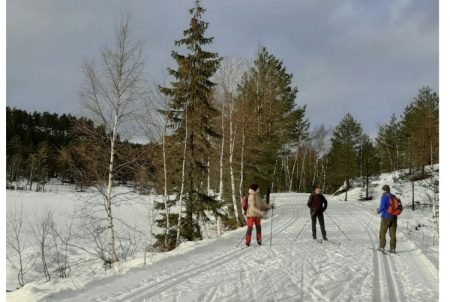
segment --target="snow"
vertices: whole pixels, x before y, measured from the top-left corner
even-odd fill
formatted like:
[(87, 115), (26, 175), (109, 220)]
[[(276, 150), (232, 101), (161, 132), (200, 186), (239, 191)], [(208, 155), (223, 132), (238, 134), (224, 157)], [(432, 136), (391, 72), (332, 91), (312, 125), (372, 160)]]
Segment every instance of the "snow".
[[(391, 174), (382, 174), (372, 189), (375, 197), (373, 201), (358, 202), (361, 188), (352, 189), (348, 195), (349, 202), (342, 201), (343, 196), (326, 196), (329, 204), (325, 217), (327, 235), (331, 242), (318, 243), (312, 240), (309, 212), (306, 206), (308, 195), (294, 193), (272, 194), (271, 198), (276, 204), (272, 221), (268, 219), (262, 223), (263, 247), (256, 246), (254, 229), (251, 248), (244, 248), (244, 242), (235, 247), (245, 234), (246, 227), (227, 232), (219, 238), (185, 243), (171, 252), (149, 255), (145, 266), (142, 254), (138, 253), (135, 258), (117, 265), (112, 270), (104, 271), (94, 265), (91, 270), (85, 269), (67, 279), (57, 279), (49, 282), (33, 281), (21, 289), (7, 294), (7, 301), (211, 301), (425, 301), (437, 301), (439, 296), (438, 259), (439, 248), (432, 222), (430, 208), (423, 208), (413, 212), (408, 206), (399, 218), (399, 227), (397, 233), (397, 245), (398, 255), (384, 255), (374, 250), (378, 245), (379, 217), (373, 211), (379, 204), (382, 185), (386, 183), (402, 190), (400, 197), (404, 203), (408, 203), (410, 183), (394, 184)], [(8, 212), (17, 201), (35, 205), (27, 215), (40, 208), (39, 202), (45, 197), (45, 203), (67, 211), (79, 200), (78, 193), (60, 190), (56, 192), (39, 193), (7, 191)], [(123, 219), (131, 219), (143, 228), (147, 226), (148, 197), (142, 196), (141, 203), (129, 203), (127, 207), (121, 206)], [(425, 198), (426, 189), (416, 183), (416, 199)], [(7, 285), (14, 284), (15, 275), (7, 268)], [(269, 246), (272, 222), (272, 246)], [(133, 201), (139, 200), (139, 196), (134, 196)], [(416, 230), (417, 224), (425, 224)]]

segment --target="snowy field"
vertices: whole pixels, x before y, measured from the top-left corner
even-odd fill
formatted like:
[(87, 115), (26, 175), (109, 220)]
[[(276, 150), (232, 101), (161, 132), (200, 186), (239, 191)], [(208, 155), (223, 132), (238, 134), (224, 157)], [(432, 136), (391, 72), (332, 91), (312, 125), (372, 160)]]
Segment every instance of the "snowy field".
[[(329, 205), (325, 219), (329, 242), (318, 243), (312, 240), (309, 212), (306, 206), (308, 195), (291, 193), (271, 194), (276, 206), (273, 217), (272, 246), (269, 248), (271, 220), (263, 222), (263, 247), (255, 247), (254, 234), (251, 248), (236, 247), (245, 232), (245, 228), (228, 232), (220, 238), (182, 244), (178, 249), (164, 254), (155, 254), (144, 266), (142, 254), (137, 253), (135, 257), (113, 270), (103, 272), (98, 269), (76, 274), (71, 278), (54, 280), (44, 283), (35, 280), (23, 288), (7, 295), (7, 301), (234, 301), (438, 301), (438, 247), (429, 206), (413, 212), (407, 207), (399, 218), (397, 255), (385, 255), (374, 250), (378, 245), (379, 217), (373, 213), (378, 204), (382, 185), (387, 182), (396, 191), (391, 175), (383, 175), (373, 188), (374, 200), (367, 202), (357, 202), (361, 189), (350, 190), (348, 202), (339, 201), (344, 196), (328, 197)], [(141, 209), (134, 206), (124, 208), (125, 216), (133, 216), (136, 223), (142, 219), (142, 228), (148, 228), (145, 199)], [(56, 194), (56, 192), (42, 193), (8, 192), (8, 212), (16, 200), (37, 204), (38, 200), (26, 200), (27, 194)], [(66, 198), (71, 194), (63, 194), (53, 202), (68, 210), (70, 202)], [(406, 205), (409, 184), (405, 184), (400, 196)], [(11, 268), (7, 268), (7, 283), (16, 278)], [(426, 193), (425, 187), (415, 189)]]

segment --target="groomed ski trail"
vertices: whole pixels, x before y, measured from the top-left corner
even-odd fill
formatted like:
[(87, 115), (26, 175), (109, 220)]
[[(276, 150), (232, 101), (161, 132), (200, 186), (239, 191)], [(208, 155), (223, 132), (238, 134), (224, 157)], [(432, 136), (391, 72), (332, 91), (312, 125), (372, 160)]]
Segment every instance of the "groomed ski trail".
[[(368, 248), (378, 248), (379, 218), (370, 213), (368, 208), (355, 203), (336, 202), (329, 198), (329, 205), (325, 219), (328, 239), (340, 244), (318, 243), (312, 239), (310, 222), (295, 242), (301, 227), (310, 219), (306, 204), (308, 194), (272, 194), (276, 204), (273, 220), (272, 248), (269, 247), (270, 235), (270, 220), (265, 220), (262, 225), (263, 233), (263, 247), (234, 248), (245, 232), (245, 227), (228, 233), (221, 238), (200, 243), (195, 248), (184, 253), (177, 253), (151, 265), (131, 270), (123, 274), (96, 280), (77, 290), (67, 290), (47, 296), (43, 301), (100, 301), (105, 302), (132, 301), (316, 301), (438, 301), (438, 270), (414, 244), (403, 235), (400, 226), (397, 235), (397, 245), (398, 255), (384, 255)], [(252, 243), (256, 244), (254, 229)], [(331, 218), (338, 224), (340, 229), (329, 219)], [(320, 228), (317, 224), (318, 235), (320, 239)]]

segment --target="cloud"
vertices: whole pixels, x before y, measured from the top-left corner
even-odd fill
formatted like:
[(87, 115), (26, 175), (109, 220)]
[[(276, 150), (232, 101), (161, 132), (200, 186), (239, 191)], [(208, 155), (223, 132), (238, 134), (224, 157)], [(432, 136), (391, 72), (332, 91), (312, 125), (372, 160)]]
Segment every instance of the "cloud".
[[(392, 112), (401, 113), (406, 104), (412, 101), (419, 88), (428, 85), (438, 91), (438, 1), (385, 0), (371, 1), (262, 0), (205, 1), (206, 19), (210, 24), (207, 34), (216, 38), (209, 48), (224, 56), (243, 56), (251, 59), (262, 44), (284, 62), (289, 72), (294, 73), (294, 83), (299, 87), (298, 104), (307, 104), (307, 113), (313, 124), (325, 123), (334, 127), (347, 112), (352, 112), (370, 134), (376, 133), (376, 125), (387, 121)], [(165, 68), (175, 65), (169, 53), (174, 49), (174, 41), (180, 38), (189, 21), (188, 11), (193, 1), (150, 1), (138, 0), (131, 2), (112, 0), (85, 1), (81, 7), (77, 1), (34, 0), (7, 0), (7, 105), (32, 110), (79, 113), (78, 93), (81, 86), (81, 56), (97, 57), (99, 47), (112, 40), (114, 25), (123, 13), (131, 13), (134, 36), (143, 42), (146, 59), (145, 76), (152, 81), (161, 81)]]

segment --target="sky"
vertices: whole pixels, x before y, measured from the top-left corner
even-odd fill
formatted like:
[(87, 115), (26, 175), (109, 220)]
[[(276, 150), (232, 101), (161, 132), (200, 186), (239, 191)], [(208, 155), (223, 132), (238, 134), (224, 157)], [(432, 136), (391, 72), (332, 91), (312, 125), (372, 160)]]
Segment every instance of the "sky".
[[(293, 74), (293, 83), (299, 90), (296, 102), (300, 105), (307, 105), (307, 115), (313, 125), (325, 124), (334, 128), (348, 111), (358, 120), (369, 135), (375, 136), (380, 125), (386, 123), (393, 113), (401, 115), (406, 105), (412, 102), (421, 87), (428, 86), (439, 93), (439, 4), (437, 0), (326, 0), (270, 0), (205, 0), (202, 5), (206, 8), (205, 18), (210, 24), (206, 34), (215, 38), (209, 49), (218, 52), (220, 56), (237, 56), (253, 60), (260, 46), (266, 46), (270, 53), (283, 60), (288, 72)], [(8, 106), (31, 111), (45, 111), (78, 115), (81, 113), (80, 94), (83, 77), (82, 58), (97, 58), (100, 48), (112, 41), (115, 26), (124, 14), (130, 14), (133, 37), (142, 42), (146, 62), (143, 76), (150, 82), (163, 82), (167, 67), (174, 67), (174, 62), (170, 55), (175, 48), (174, 41), (180, 39), (189, 22), (188, 10), (193, 6), (193, 1), (147, 0), (122, 1), (116, 0), (74, 1), (46, 0), (7, 0), (6, 59), (6, 102)]]

